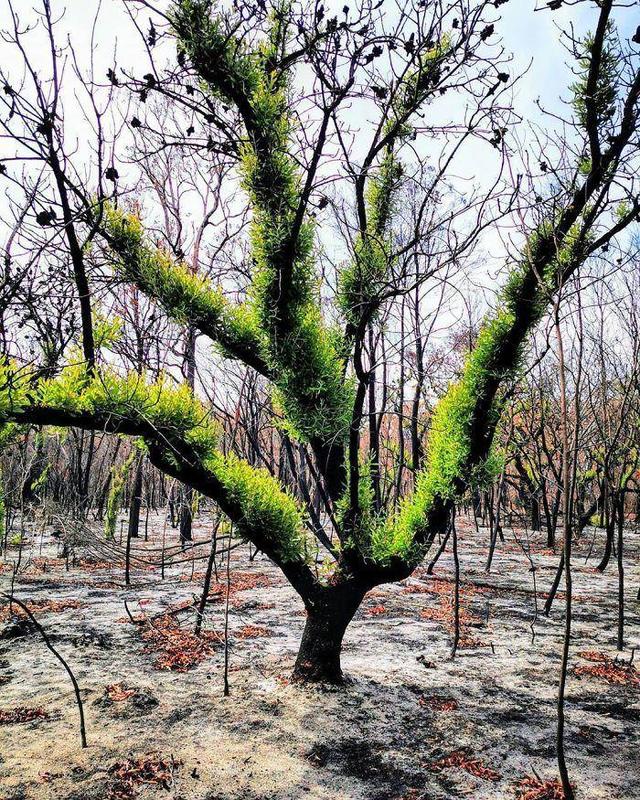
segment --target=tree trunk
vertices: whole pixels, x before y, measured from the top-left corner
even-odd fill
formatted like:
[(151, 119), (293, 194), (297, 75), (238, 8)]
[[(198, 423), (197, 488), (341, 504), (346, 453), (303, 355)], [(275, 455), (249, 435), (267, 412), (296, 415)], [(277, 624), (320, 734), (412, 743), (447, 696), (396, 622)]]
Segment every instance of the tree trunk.
[(293, 673), (294, 680), (302, 682), (324, 682), (337, 684), (343, 681), (341, 665), (341, 651), (343, 638), (347, 628), (363, 599), (367, 589), (349, 584), (324, 589), (320, 596), (307, 603), (307, 619)]
[(540, 504), (539, 498), (535, 497), (531, 497), (530, 503), (530, 507), (531, 527), (532, 531), (540, 531), (542, 527)]
[(192, 542), (192, 508), (194, 496), (193, 489), (185, 486), (182, 490), (182, 500), (180, 508), (180, 521), (179, 525), (180, 531), (180, 541), (183, 546), (188, 542)]
[(472, 494), (473, 516), (476, 518), (482, 517), (482, 499), (480, 494), (478, 490), (474, 489)]
[(606, 529), (605, 549), (601, 560), (596, 569), (601, 572), (604, 572), (608, 565), (613, 551), (613, 547), (616, 524), (616, 512), (617, 510), (615, 501), (611, 503), (611, 510), (605, 521)]
[(548, 525), (547, 534), (547, 547), (555, 551), (556, 545), (555, 539), (562, 496), (562, 490), (557, 489), (552, 508), (550, 510), (551, 517)]
[(35, 435), (34, 448), (34, 453), (26, 477), (23, 482), (21, 491), (22, 495), (22, 500), (25, 505), (34, 504), (38, 502), (38, 500), (34, 486), (43, 473), (46, 467), (47, 461), (44, 445), (44, 438), (39, 427)]
[(577, 523), (578, 529), (578, 533), (582, 534), (584, 530), (590, 523), (592, 517), (598, 510), (598, 505), (597, 500), (591, 503), (587, 509), (583, 507), (578, 515), (578, 519)]
[(139, 455), (136, 460), (136, 469), (134, 479), (129, 511), (128, 528), (128, 538), (139, 538), (140, 517), (142, 497), (143, 469), (143, 465), (144, 455)]
[(618, 577), (618, 616), (617, 649), (621, 652), (624, 648), (624, 632), (625, 620), (624, 597), (624, 573), (623, 550), (623, 538), (625, 517), (624, 513), (625, 501), (625, 491), (624, 487), (620, 492), (618, 503), (617, 526), (618, 538), (617, 555)]
[(547, 597), (544, 609), (544, 615), (548, 617), (550, 614), (551, 608), (553, 603), (564, 571), (564, 551), (563, 549), (558, 567), (557, 568), (553, 583)]

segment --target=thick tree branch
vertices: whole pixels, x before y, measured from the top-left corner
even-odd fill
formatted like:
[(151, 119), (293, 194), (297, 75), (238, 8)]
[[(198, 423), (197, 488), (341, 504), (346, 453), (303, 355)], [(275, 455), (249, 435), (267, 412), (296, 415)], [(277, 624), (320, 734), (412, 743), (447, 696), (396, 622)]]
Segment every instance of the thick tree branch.
[(138, 375), (123, 379), (111, 374), (88, 376), (75, 370), (58, 378), (38, 383), (27, 374), (20, 375), (9, 367), (3, 367), (0, 377), (0, 404), (3, 422), (80, 428), (143, 438), (148, 449), (150, 460), (155, 466), (213, 500), (237, 527), (238, 531), (277, 564), (303, 598), (308, 598), (316, 591), (314, 575), (306, 562), (306, 541), (302, 516), (295, 502), (265, 470), (256, 469), (232, 455), (224, 455), (216, 449), (216, 427), (209, 422), (207, 412), (187, 390), (171, 388), (162, 384), (145, 384)]
[(601, 157), (599, 134), (599, 117), (596, 97), (601, 70), (603, 47), (605, 42), (608, 23), (613, 3), (612, 0), (604, 0), (601, 7), (597, 28), (590, 51), (590, 62), (584, 97), (585, 111), (585, 123), (590, 146), (592, 164), (597, 167)]
[(177, 263), (165, 252), (151, 246), (145, 241), (140, 221), (134, 215), (106, 208), (100, 231), (117, 257), (115, 265), (116, 272), (135, 284), (142, 292), (158, 301), (173, 320), (190, 325), (219, 345), (224, 355), (241, 361), (267, 378), (272, 378), (271, 370), (261, 354), (264, 344), (248, 308), (230, 303), (219, 290), (209, 286), (207, 281), (196, 275), (184, 265)]

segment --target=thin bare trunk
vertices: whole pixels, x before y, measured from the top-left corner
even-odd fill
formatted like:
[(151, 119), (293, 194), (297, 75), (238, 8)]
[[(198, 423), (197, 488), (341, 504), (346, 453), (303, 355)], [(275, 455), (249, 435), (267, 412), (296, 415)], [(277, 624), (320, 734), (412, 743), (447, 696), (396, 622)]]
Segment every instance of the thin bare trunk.
[(571, 534), (571, 508), (570, 495), (572, 483), (570, 471), (566, 371), (563, 342), (558, 311), (556, 306), (556, 330), (558, 346), (561, 415), (562, 466), (563, 484), (563, 544), (565, 587), (565, 624), (557, 700), (557, 738), (556, 743), (558, 766), (565, 800), (573, 800), (574, 794), (567, 768), (565, 752), (565, 693), (568, 670), (572, 616)]

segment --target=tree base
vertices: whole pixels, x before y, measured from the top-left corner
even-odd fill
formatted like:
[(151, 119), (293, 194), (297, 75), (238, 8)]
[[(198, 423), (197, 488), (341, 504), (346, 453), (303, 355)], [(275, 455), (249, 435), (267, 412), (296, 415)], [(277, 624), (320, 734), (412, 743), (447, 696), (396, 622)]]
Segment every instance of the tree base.
[(361, 603), (366, 590), (347, 585), (328, 589), (325, 594), (312, 605), (307, 605), (307, 619), (292, 677), (293, 682), (304, 684), (328, 684), (336, 686), (344, 684), (346, 680), (341, 667), (341, 651), (343, 638), (347, 627)]
[(340, 667), (337, 671), (332, 668), (327, 669), (320, 665), (307, 661), (302, 662), (296, 661), (291, 677), (291, 681), (299, 685), (328, 685), (334, 687), (344, 686), (350, 682), (350, 679), (344, 674)]

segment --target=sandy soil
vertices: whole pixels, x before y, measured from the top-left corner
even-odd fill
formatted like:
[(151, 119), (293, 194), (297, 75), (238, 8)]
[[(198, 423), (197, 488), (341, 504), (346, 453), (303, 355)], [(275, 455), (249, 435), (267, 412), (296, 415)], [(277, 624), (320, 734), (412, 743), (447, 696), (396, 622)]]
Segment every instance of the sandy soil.
[[(33, 604), (34, 613), (75, 672), (84, 698), (89, 748), (80, 749), (77, 711), (69, 678), (30, 624), (0, 609), (0, 712), (22, 707), (44, 709), (48, 717), (0, 726), (0, 799), (119, 800), (124, 797), (212, 800), (383, 799), (516, 798), (518, 783), (526, 776), (555, 777), (554, 706), (562, 629), (562, 602), (556, 602), (551, 618), (535, 617), (534, 574), (540, 594), (549, 588), (558, 558), (537, 542), (531, 547), (535, 574), (512, 530), (499, 545), (490, 575), (484, 572), (487, 532), (461, 523), (463, 646), (451, 660), (451, 562), (444, 556), (431, 578), (423, 571), (402, 585), (381, 587), (369, 595), (346, 636), (343, 664), (352, 681), (343, 689), (304, 689), (287, 682), (305, 617), (300, 602), (273, 566), (260, 556), (250, 563), (245, 546), (234, 552), (229, 618), (230, 696), (223, 697), (223, 646), (210, 636), (211, 653), (187, 673), (159, 669), (150, 630), (163, 640), (160, 613), (198, 594), (204, 562), (191, 563), (191, 552), (160, 581), (159, 570), (142, 562), (156, 557), (164, 521), (152, 520), (150, 541), (135, 543), (134, 586), (124, 588), (120, 547), (106, 550), (89, 536), (76, 553), (85, 560), (66, 569), (50, 530), (31, 534), (15, 584), (16, 597)], [(585, 561), (590, 541), (576, 548), (575, 621), (567, 702), (569, 766), (580, 800), (640, 798), (640, 688), (633, 673), (603, 667), (593, 653), (629, 660), (640, 635), (638, 602), (640, 533), (627, 535), (627, 651), (615, 651), (615, 563), (602, 576), (593, 569), (602, 546), (597, 540), (592, 560)], [(123, 780), (127, 761), (147, 757), (163, 778), (149, 784)], [(220, 632), (225, 624), (223, 596), (209, 606), (206, 630)], [(12, 549), (0, 575), (4, 592), (10, 585), (17, 549)], [(134, 625), (125, 616), (124, 599), (134, 615), (143, 614), (152, 624)], [(195, 622), (191, 611), (172, 616), (188, 632)], [(81, 605), (47, 610), (45, 602), (70, 600)], [(622, 675), (623, 683), (608, 683), (597, 671)], [(195, 536), (208, 537), (207, 516), (201, 519)]]

